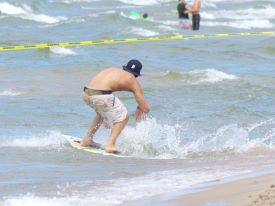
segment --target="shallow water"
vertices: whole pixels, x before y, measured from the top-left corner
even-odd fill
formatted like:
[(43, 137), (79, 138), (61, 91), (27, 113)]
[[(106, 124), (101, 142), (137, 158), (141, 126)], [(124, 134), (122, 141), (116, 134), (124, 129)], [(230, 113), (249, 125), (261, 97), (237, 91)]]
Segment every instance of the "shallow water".
[[(200, 183), (233, 176), (262, 171), (274, 171), (275, 111), (275, 41), (274, 36), (244, 36), (242, 37), (212, 38), (88, 46), (5, 52), (0, 52), (0, 120), (0, 165), (0, 205), (76, 205), (117, 205), (168, 192), (187, 190)], [(16, 1), (0, 1), (1, 46), (64, 42), (87, 41), (155, 36), (250, 32), (274, 30), (275, 5), (273, 0), (259, 1), (255, 0), (237, 1), (213, 0), (203, 1), (201, 28), (199, 32), (186, 31), (179, 29), (175, 1), (165, 0), (129, 1), (72, 0)], [(134, 116), (136, 105), (132, 94), (123, 92), (115, 93), (125, 104), (128, 109), (131, 119), (118, 140), (118, 145), (123, 153), (132, 158), (117, 158), (94, 155), (73, 149), (65, 140), (66, 136), (82, 137), (88, 128), (94, 114), (84, 103), (81, 98), (82, 87), (92, 75), (104, 68), (112, 66), (120, 67), (132, 58), (138, 58), (143, 64), (143, 76), (139, 78), (151, 108), (150, 116), (146, 121), (135, 123)], [(133, 10), (149, 13), (150, 19), (146, 21), (131, 19), (128, 14)], [(94, 139), (104, 144), (109, 133), (108, 129), (101, 128)]]

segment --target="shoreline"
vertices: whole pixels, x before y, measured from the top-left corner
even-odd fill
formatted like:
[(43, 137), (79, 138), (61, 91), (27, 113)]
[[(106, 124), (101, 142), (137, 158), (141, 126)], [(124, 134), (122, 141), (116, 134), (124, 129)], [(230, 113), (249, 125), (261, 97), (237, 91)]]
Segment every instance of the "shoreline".
[(159, 195), (138, 200), (134, 201), (126, 202), (120, 205), (135, 206), (143, 205), (158, 206), (275, 206), (275, 172), (270, 173), (255, 173), (242, 176), (229, 177), (229, 178), (203, 183), (196, 186), (187, 190), (166, 193)]
[(252, 177), (246, 177), (241, 179), (225, 182), (219, 183), (206, 187), (201, 190), (197, 192), (185, 194), (177, 197), (171, 200), (166, 201), (167, 205), (180, 205), (197, 206), (201, 205), (214, 206), (262, 206), (271, 206), (275, 205), (275, 173), (271, 173)]

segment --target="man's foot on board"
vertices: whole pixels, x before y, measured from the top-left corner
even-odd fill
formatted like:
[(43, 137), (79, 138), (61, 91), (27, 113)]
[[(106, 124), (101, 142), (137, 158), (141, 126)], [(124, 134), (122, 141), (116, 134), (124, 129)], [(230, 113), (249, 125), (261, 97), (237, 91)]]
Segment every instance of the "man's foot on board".
[(101, 148), (101, 144), (93, 141), (91, 141), (89, 145), (89, 147)]
[(105, 151), (108, 153), (118, 154), (121, 152), (116, 148), (118, 147), (112, 146), (105, 146)]
[(91, 147), (100, 148), (101, 146), (101, 144), (97, 143), (92, 140), (93, 141), (86, 142), (80, 141), (80, 145), (83, 147)]

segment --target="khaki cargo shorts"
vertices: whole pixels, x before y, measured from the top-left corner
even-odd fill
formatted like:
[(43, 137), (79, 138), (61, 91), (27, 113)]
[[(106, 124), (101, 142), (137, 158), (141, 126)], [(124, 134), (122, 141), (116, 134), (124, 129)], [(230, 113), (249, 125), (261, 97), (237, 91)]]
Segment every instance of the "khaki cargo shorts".
[(89, 96), (84, 92), (82, 95), (83, 99), (87, 105), (91, 107), (98, 113), (103, 117), (105, 123), (114, 123), (121, 122), (126, 119), (127, 115), (127, 110), (123, 103), (116, 97), (112, 94), (96, 95)]

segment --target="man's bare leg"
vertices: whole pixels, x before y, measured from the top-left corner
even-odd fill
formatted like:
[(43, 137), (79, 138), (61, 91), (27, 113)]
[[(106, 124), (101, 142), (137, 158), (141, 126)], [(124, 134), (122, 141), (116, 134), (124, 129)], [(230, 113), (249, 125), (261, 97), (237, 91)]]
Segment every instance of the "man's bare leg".
[(105, 151), (108, 152), (118, 152), (118, 148), (115, 146), (116, 140), (121, 132), (123, 130), (129, 119), (129, 118), (128, 114), (127, 117), (121, 122), (115, 123), (113, 126), (113, 130), (112, 128), (111, 134), (105, 147)]
[(95, 133), (102, 123), (103, 121), (103, 119), (97, 112), (96, 116), (93, 121), (90, 127), (87, 132), (87, 133), (80, 143), (80, 145), (84, 147), (87, 146), (91, 146), (98, 147), (102, 146), (100, 144), (93, 141), (93, 137)]

